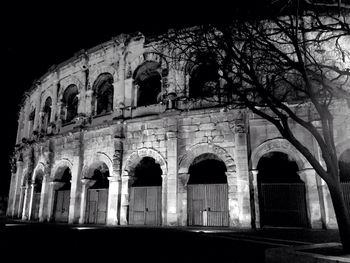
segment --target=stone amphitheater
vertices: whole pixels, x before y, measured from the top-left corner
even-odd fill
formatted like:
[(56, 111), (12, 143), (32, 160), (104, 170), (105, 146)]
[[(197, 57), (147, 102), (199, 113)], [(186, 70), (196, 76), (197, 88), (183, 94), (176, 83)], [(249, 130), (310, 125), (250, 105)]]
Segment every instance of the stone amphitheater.
[[(198, 95), (204, 89), (200, 85), (212, 81), (207, 62), (199, 63), (198, 67), (187, 70), (185, 65), (179, 70), (160, 52), (155, 50), (156, 40), (150, 40), (140, 33), (121, 35), (88, 50), (82, 50), (66, 61), (49, 69), (25, 94), (18, 116), (18, 128), (7, 215), (13, 218), (46, 222), (63, 222), (78, 224), (186, 226), (222, 226), (244, 228), (271, 226), (286, 226), (316, 228), (337, 226), (328, 188), (297, 150), (281, 136), (274, 126), (245, 109), (230, 109), (213, 102), (201, 100)], [(350, 159), (350, 132), (349, 108), (336, 112), (335, 125), (337, 152), (341, 160)], [(295, 125), (292, 132), (317, 155), (317, 149), (310, 135)], [(288, 180), (277, 180), (275, 174), (284, 175)], [(299, 201), (288, 203), (288, 197)]]

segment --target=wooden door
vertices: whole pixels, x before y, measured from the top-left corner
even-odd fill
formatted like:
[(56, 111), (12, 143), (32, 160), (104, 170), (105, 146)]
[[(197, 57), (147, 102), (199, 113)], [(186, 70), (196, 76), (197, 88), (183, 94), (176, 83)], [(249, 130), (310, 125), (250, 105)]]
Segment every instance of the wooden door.
[(70, 199), (70, 190), (60, 190), (56, 191), (56, 196), (55, 215), (55, 221), (58, 222), (68, 222), (69, 209)]
[(107, 215), (108, 199), (108, 189), (89, 189), (88, 192), (86, 210), (86, 214), (87, 216), (86, 221), (87, 223), (96, 224), (106, 224)]
[(132, 187), (130, 190), (130, 204), (129, 223), (135, 225), (161, 225), (161, 187), (151, 186), (146, 187)]
[(33, 195), (32, 212), (32, 216), (31, 214), (32, 220), (37, 220), (39, 219), (39, 215), (40, 201), (41, 193), (35, 193), (34, 191)]

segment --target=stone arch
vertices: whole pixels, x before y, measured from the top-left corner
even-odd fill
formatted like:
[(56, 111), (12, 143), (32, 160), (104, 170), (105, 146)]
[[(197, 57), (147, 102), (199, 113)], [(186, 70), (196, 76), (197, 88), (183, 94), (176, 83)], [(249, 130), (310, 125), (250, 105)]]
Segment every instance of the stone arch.
[(285, 139), (281, 138), (277, 138), (269, 140), (268, 140), (259, 145), (258, 147), (254, 149), (251, 155), (252, 167), (253, 170), (257, 170), (257, 166), (259, 161), (263, 155), (267, 154), (267, 153), (275, 151), (284, 153), (288, 155), (290, 159), (294, 161), (297, 163), (299, 170), (303, 170), (311, 167), (305, 157), (304, 158), (295, 147)]
[(92, 160), (88, 162), (84, 165), (81, 175), (82, 173), (82, 179), (86, 178), (92, 166), (93, 168), (95, 164), (100, 163), (104, 163), (108, 168), (110, 177), (113, 176), (113, 162), (111, 158), (106, 154), (102, 152), (98, 152), (94, 154), (94, 156), (90, 159)]
[(69, 159), (62, 159), (58, 161), (56, 161), (52, 171), (52, 179), (56, 179), (56, 174), (59, 168), (66, 167), (67, 167), (71, 170), (72, 170), (73, 164)]
[(58, 101), (60, 101), (61, 100), (65, 90), (71, 85), (76, 85), (78, 89), (78, 93), (80, 94), (80, 93), (83, 88), (84, 87), (82, 83), (77, 77), (73, 76), (70, 76), (60, 81), (60, 86), (62, 87), (59, 91), (58, 97)]
[(137, 68), (145, 62), (147, 61), (151, 61), (156, 62), (160, 64), (161, 69), (168, 69), (168, 63), (166, 59), (160, 53), (154, 52), (145, 52), (133, 60), (129, 62), (130, 69), (133, 75)]
[(40, 110), (42, 111), (45, 105), (45, 103), (46, 99), (50, 97), (51, 98), (53, 103), (54, 103), (53, 99), (53, 95), (52, 92), (47, 90), (47, 91), (44, 92), (41, 97), (41, 101)]
[(182, 174), (187, 174), (190, 166), (193, 162), (195, 158), (203, 154), (210, 153), (215, 155), (221, 160), (225, 163), (227, 171), (228, 172), (235, 172), (236, 166), (234, 160), (228, 152), (223, 148), (219, 146), (214, 144), (201, 143), (191, 147), (184, 156), (180, 159), (179, 166), (179, 173)]
[(142, 158), (147, 157), (152, 157), (160, 166), (162, 170), (163, 176), (167, 174), (167, 162), (166, 162), (164, 157), (157, 151), (153, 149), (149, 148), (142, 148), (132, 153), (128, 158), (125, 163), (125, 165), (123, 171), (123, 175), (128, 175), (136, 166)]
[[(113, 77), (114, 80), (118, 79), (117, 78), (116, 73), (118, 72), (111, 66), (102, 66), (104, 67), (99, 67), (93, 71), (93, 72), (89, 74), (89, 84), (92, 85), (98, 77), (100, 75), (104, 73), (110, 73)], [(91, 87), (92, 89), (92, 86)]]
[(32, 180), (34, 182), (36, 178), (35, 178), (37, 174), (37, 172), (39, 172), (41, 170), (44, 176), (45, 174), (45, 172), (46, 168), (44, 163), (43, 162), (39, 162), (33, 171)]
[(350, 149), (350, 140), (346, 139), (336, 144), (336, 151), (338, 158), (339, 158), (342, 153), (348, 149)]

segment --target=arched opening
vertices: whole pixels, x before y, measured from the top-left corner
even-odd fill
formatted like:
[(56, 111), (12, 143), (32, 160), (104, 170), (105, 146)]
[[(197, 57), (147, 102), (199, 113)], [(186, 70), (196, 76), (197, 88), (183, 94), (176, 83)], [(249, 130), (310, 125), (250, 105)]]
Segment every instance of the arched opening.
[(345, 201), (350, 212), (350, 149), (347, 149), (340, 155), (339, 160), (339, 171), (340, 181)]
[(161, 225), (161, 204), (162, 182), (162, 171), (159, 164), (151, 157), (144, 157), (131, 172), (131, 178), (129, 183), (130, 187), (130, 195), (129, 218), (129, 223), (136, 225)]
[(113, 111), (113, 92), (114, 94), (113, 81), (114, 83), (113, 76), (109, 73), (101, 73), (95, 81), (93, 85), (93, 94), (92, 103), (93, 115), (100, 115), (108, 113), (112, 111)]
[(136, 99), (137, 97), (136, 104), (138, 106), (145, 106), (155, 104), (160, 101), (162, 74), (161, 76), (162, 71), (159, 63), (152, 61), (147, 61), (137, 68), (134, 74), (134, 82), (136, 89)]
[(55, 181), (57, 185), (55, 191), (54, 217), (55, 222), (68, 222), (69, 210), (70, 201), (71, 179), (71, 170), (67, 167), (61, 167), (57, 169), (55, 177)]
[(39, 218), (39, 211), (41, 198), (42, 184), (44, 174), (43, 171), (40, 170), (36, 172), (36, 173), (34, 181), (34, 185), (32, 201), (32, 208), (31, 219), (34, 220), (38, 220)]
[(28, 128), (28, 137), (31, 137), (33, 133), (34, 125), (35, 113), (35, 109), (32, 109), (32, 110), (29, 115), (28, 122), (29, 127)]
[(218, 94), (219, 88), (219, 78), (217, 62), (213, 56), (209, 54), (203, 54), (205, 55), (198, 56), (195, 63), (192, 64), (188, 70), (190, 76), (189, 83), (189, 97), (194, 98), (207, 97), (215, 95), (213, 94)]
[(350, 149), (347, 149), (340, 155), (339, 160), (339, 165), (340, 181), (343, 183), (350, 183)]
[(86, 214), (86, 223), (99, 224), (106, 224), (108, 207), (108, 196), (109, 182), (108, 177), (110, 176), (108, 166), (104, 163), (99, 163), (92, 166), (89, 170), (87, 177), (91, 179), (92, 183), (87, 193)]
[(62, 102), (62, 110), (61, 114), (62, 122), (64, 123), (68, 123), (72, 121), (77, 116), (78, 104), (78, 89), (76, 85), (72, 84), (73, 85), (68, 86), (65, 91), (63, 95)]
[(274, 226), (297, 227), (307, 227), (308, 223), (306, 206), (305, 187), (304, 183), (300, 178), (297, 172), (299, 169), (297, 163), (289, 158), (287, 154), (280, 152), (270, 152), (261, 157), (257, 165), (258, 172), (257, 179), (259, 195), (260, 217), (261, 226)]
[(188, 225), (213, 226), (228, 226), (229, 222), (228, 213), (228, 189), (225, 163), (214, 154), (206, 153), (195, 158), (189, 169), (189, 178), (187, 186), (187, 193)]
[(42, 132), (46, 132), (49, 124), (51, 121), (51, 113), (52, 101), (51, 97), (48, 97), (45, 101), (44, 108), (43, 108), (42, 125)]

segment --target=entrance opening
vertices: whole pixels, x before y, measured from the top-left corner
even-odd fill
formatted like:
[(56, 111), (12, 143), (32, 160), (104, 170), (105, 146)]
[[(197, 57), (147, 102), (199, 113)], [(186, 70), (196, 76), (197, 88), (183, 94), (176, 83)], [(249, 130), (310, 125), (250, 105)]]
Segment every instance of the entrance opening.
[(344, 198), (348, 208), (348, 211), (350, 211), (350, 149), (347, 149), (340, 155), (339, 160), (339, 166), (340, 180)]
[(102, 163), (95, 166), (95, 165), (91, 168), (87, 177), (95, 181), (93, 185), (88, 189), (87, 197), (86, 214), (86, 222), (94, 224), (106, 224), (107, 217), (108, 203), (108, 195), (109, 183), (108, 179), (109, 175), (109, 169), (105, 163)]
[(190, 175), (187, 187), (188, 215), (188, 225), (215, 226), (228, 226), (228, 189), (225, 163), (213, 154), (203, 154), (195, 159), (189, 169), (189, 173)]
[(130, 184), (131, 185), (130, 192), (129, 223), (137, 225), (161, 225), (161, 210), (162, 176), (162, 171), (159, 164), (151, 157), (144, 157), (134, 169), (132, 178)]
[(33, 195), (31, 219), (34, 220), (38, 220), (39, 218), (39, 212), (41, 196), (42, 184), (43, 177), (43, 173), (42, 171), (38, 171), (35, 176), (34, 187)]
[(307, 227), (308, 225), (306, 206), (305, 190), (305, 186), (297, 173), (298, 167), (295, 161), (290, 160), (287, 154), (280, 152), (272, 152), (266, 154), (259, 160), (258, 167), (258, 174), (257, 178), (259, 193), (260, 217), (261, 226), (277, 226), (300, 227)]
[(57, 222), (68, 222), (69, 208), (70, 200), (71, 178), (71, 170), (67, 167), (60, 167), (62, 168), (58, 168), (57, 173), (56, 171), (55, 181), (60, 183), (55, 193), (54, 219)]

